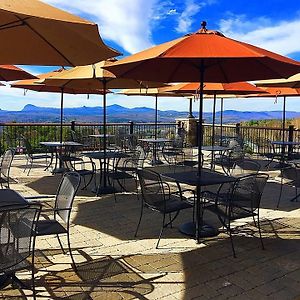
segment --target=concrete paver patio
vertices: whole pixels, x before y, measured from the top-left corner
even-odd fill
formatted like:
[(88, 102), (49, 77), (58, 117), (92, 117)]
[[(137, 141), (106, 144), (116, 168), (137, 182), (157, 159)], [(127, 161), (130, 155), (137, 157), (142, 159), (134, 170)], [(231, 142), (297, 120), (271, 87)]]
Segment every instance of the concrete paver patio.
[[(265, 249), (262, 251), (257, 231), (251, 224), (251, 220), (247, 223), (240, 221), (236, 226), (243, 226), (244, 234), (234, 236), (234, 241), (237, 252), (237, 258), (233, 258), (228, 235), (221, 234), (217, 237), (204, 240), (202, 244), (196, 244), (194, 240), (181, 235), (177, 228), (181, 223), (191, 219), (193, 213), (188, 210), (182, 213), (176, 221), (173, 228), (165, 230), (159, 249), (155, 248), (162, 218), (156, 213), (146, 210), (140, 229), (138, 237), (133, 238), (140, 211), (140, 202), (134, 193), (117, 194), (117, 203), (112, 195), (97, 197), (90, 191), (80, 191), (76, 199), (72, 217), (71, 242), (78, 268), (77, 274), (72, 268), (69, 255), (63, 255), (56, 238), (38, 238), (36, 258), (36, 286), (38, 299), (207, 299), (300, 299), (300, 203), (287, 200), (294, 196), (294, 188), (285, 187), (279, 210), (276, 206), (280, 184), (274, 180), (270, 180), (265, 189), (261, 206), (262, 227)], [(39, 194), (54, 195), (61, 175), (53, 175), (48, 171), (44, 171), (42, 166), (32, 169), (29, 177), (23, 172), (24, 158), (18, 156), (14, 159), (11, 175), (17, 182), (11, 184), (11, 188), (16, 190), (26, 196)], [(13, 289), (11, 285), (0, 291), (1, 299), (30, 299), (31, 291)], [(20, 278), (29, 279), (29, 272), (23, 271), (18, 274)], [(217, 222), (215, 217), (207, 212), (206, 217), (212, 222)]]

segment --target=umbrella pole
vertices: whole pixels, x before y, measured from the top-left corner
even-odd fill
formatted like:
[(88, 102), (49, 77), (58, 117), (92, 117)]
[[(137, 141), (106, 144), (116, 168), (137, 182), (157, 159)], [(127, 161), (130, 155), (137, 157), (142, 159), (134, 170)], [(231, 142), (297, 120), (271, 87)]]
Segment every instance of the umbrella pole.
[[(198, 127), (198, 179), (200, 183), (201, 181), (202, 157), (203, 129), (202, 123), (203, 115), (203, 99), (204, 81), (204, 77), (205, 69), (204, 64), (202, 59), (200, 69), (200, 89), (199, 106)], [(201, 201), (201, 187), (199, 183), (197, 186), (196, 213), (196, 230), (195, 234), (196, 242), (200, 244), (200, 238), (203, 225)]]
[(214, 92), (213, 107), (213, 112), (212, 127), (212, 136), (211, 140), (212, 146), (214, 146), (215, 140), (215, 125), (216, 109), (216, 92)]
[(222, 145), (223, 133), (223, 113), (224, 105), (223, 107), (224, 103), (223, 98), (221, 98), (221, 105), (220, 120), (220, 145)]
[(283, 107), (282, 122), (282, 141), (286, 140), (285, 139), (285, 131), (286, 115), (286, 96), (284, 96), (283, 99)]
[(154, 134), (155, 138), (156, 140), (157, 138), (157, 130), (158, 114), (158, 96), (156, 93), (155, 98), (155, 136)]
[(59, 170), (61, 170), (63, 169), (62, 152), (63, 134), (63, 114), (64, 96), (64, 90), (62, 86), (61, 90), (61, 94), (60, 109), (60, 141), (59, 139), (61, 146), (59, 148)]
[(106, 145), (107, 139), (107, 134), (106, 113), (106, 96), (107, 86), (107, 82), (104, 78), (104, 80), (102, 80), (103, 86), (103, 144), (103, 163), (102, 174), (99, 175), (102, 176), (103, 181), (103, 185), (101, 185), (101, 179), (97, 191), (97, 195), (105, 194), (109, 194), (114, 192), (114, 188), (108, 185), (107, 184), (107, 173), (108, 169), (107, 154), (107, 149)]
[[(284, 96), (283, 99), (283, 106), (282, 123), (282, 142), (286, 141), (285, 140), (285, 131), (286, 115), (286, 96)], [(282, 162), (284, 161), (285, 149), (285, 145), (282, 145)]]
[[(214, 92), (213, 107), (213, 113), (212, 128), (212, 132), (211, 143), (213, 147), (215, 144), (215, 125), (216, 109), (216, 92)], [(211, 155), (211, 169), (213, 169), (214, 165), (214, 158), (215, 154), (213, 150), (212, 152)]]

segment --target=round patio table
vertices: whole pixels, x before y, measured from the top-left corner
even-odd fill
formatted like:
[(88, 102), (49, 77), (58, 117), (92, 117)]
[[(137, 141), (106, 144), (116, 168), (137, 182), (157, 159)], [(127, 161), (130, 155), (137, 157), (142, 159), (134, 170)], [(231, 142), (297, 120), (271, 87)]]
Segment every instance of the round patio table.
[(162, 143), (163, 144), (167, 142), (171, 142), (172, 141), (171, 139), (161, 138), (143, 138), (138, 140), (144, 143), (152, 144), (152, 155), (151, 164), (152, 166), (162, 164), (164, 163), (158, 158), (157, 152), (157, 149), (158, 145)]
[(55, 158), (54, 168), (53, 169), (52, 173), (62, 173), (66, 171), (66, 168), (63, 167), (62, 153), (62, 149), (65, 148), (79, 147), (83, 146), (83, 144), (71, 141), (59, 142), (54, 141), (50, 141), (48, 142), (40, 142), (41, 145), (48, 147), (51, 151), (51, 160), (49, 164), (46, 169), (47, 169), (51, 166), (53, 162), (53, 158)]

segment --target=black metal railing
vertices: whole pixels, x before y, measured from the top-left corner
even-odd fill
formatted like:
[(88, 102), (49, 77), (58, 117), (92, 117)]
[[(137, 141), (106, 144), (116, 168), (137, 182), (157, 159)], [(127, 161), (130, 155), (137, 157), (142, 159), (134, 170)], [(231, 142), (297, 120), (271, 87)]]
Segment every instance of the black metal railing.
[[(59, 141), (60, 135), (60, 125), (57, 123), (0, 123), (0, 143), (1, 151), (9, 147), (22, 149), (22, 136), (26, 136), (30, 141), (35, 151), (39, 151), (40, 147), (40, 142), (47, 141)], [(283, 140), (283, 133), (281, 128), (250, 126), (241, 126), (240, 124), (230, 125), (224, 125), (221, 127), (218, 123), (215, 128), (214, 140), (217, 144), (221, 137), (232, 137), (237, 136), (241, 137), (246, 144), (251, 148), (255, 145), (258, 139), (262, 138), (274, 141)], [(155, 134), (155, 123), (140, 123), (129, 122), (125, 123), (107, 123), (107, 134), (113, 135), (130, 133), (135, 134), (138, 138), (153, 137)], [(83, 139), (93, 134), (99, 134), (103, 133), (103, 124), (95, 123), (78, 123), (72, 122), (63, 126), (63, 140), (71, 140), (71, 129), (75, 130), (79, 138)], [(157, 128), (157, 137), (175, 138), (177, 127), (174, 121), (169, 123), (158, 123)], [(296, 129), (292, 126), (290, 126), (284, 130), (284, 141), (300, 141), (300, 130)], [(210, 145), (212, 141), (212, 124), (203, 124), (203, 139), (204, 145)]]
[[(0, 146), (1, 151), (9, 147), (17, 148), (22, 150), (22, 137), (25, 136), (30, 142), (35, 151), (40, 151), (40, 142), (47, 141), (59, 141), (60, 137), (60, 124), (56, 123), (0, 123)], [(107, 134), (113, 135), (130, 133), (137, 135), (138, 138), (151, 137), (155, 136), (155, 123), (140, 123), (128, 122), (126, 123), (107, 123)], [(85, 139), (90, 135), (103, 133), (103, 124), (99, 123), (78, 123), (72, 122), (68, 124), (63, 124), (63, 140), (71, 140), (71, 129), (75, 130), (79, 139)], [(163, 137), (174, 138), (176, 131), (176, 122), (171, 122), (169, 123), (158, 123), (157, 128), (157, 137)], [(91, 138), (91, 145), (93, 142)]]

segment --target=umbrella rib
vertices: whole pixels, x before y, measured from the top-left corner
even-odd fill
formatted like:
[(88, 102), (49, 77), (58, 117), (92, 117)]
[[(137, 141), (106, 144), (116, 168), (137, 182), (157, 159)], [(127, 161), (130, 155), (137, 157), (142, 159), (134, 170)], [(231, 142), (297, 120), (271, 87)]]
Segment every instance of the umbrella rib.
[(31, 26), (30, 25), (30, 24), (26, 22), (27, 21), (25, 20), (29, 18), (24, 19), (22, 19), (17, 16), (16, 16), (20, 21), (21, 22), (25, 25), (30, 29), (39, 37), (55, 51), (72, 66), (75, 66), (67, 57), (46, 39), (35, 29)]
[[(24, 21), (30, 18), (31, 17), (27, 17), (27, 18), (16, 20), (18, 21), (14, 21), (0, 25), (0, 30), (8, 29), (20, 26), (24, 26)], [(20, 24), (16, 24), (18, 23), (20, 22)], [(16, 15), (15, 17), (17, 17)]]

